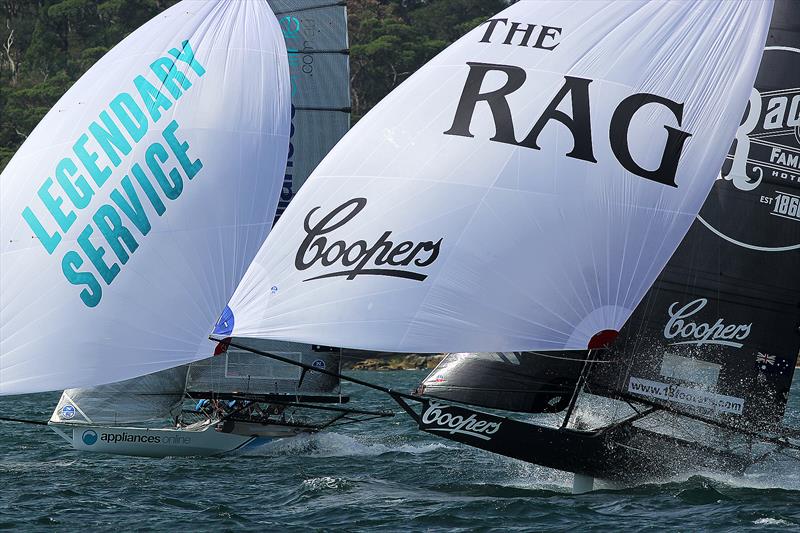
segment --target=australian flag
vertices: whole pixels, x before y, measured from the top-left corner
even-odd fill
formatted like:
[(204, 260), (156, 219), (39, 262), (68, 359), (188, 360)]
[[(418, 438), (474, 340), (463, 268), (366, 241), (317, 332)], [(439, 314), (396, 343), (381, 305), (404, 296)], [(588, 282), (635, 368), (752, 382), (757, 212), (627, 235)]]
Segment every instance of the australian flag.
[(759, 352), (756, 352), (756, 365), (759, 372), (771, 376), (792, 376), (792, 371), (793, 361), (782, 357)]

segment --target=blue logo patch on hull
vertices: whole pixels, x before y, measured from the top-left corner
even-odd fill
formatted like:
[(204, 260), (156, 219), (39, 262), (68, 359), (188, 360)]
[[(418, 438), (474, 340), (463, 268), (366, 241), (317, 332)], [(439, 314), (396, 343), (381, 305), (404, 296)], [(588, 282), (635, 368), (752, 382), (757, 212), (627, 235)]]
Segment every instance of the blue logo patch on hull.
[(82, 439), (83, 443), (87, 445), (92, 445), (96, 443), (98, 439), (98, 436), (96, 432), (90, 429), (83, 432)]
[(74, 407), (69, 404), (65, 404), (62, 408), (60, 412), (60, 418), (65, 420), (69, 420), (74, 418), (76, 411)]

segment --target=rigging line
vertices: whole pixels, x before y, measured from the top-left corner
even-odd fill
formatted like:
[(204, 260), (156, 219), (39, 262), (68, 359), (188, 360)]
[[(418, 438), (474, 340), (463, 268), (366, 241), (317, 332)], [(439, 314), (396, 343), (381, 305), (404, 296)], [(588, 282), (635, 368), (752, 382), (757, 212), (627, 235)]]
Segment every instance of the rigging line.
[(578, 397), (585, 384), (587, 376), (590, 360), (594, 359), (596, 350), (589, 350), (586, 359), (582, 368), (580, 376), (575, 388), (562, 424), (560, 429), (566, 429), (568, 425), (576, 405)]
[(353, 108), (349, 107), (334, 107), (312, 106), (294, 106), (295, 110), (304, 111), (326, 111), (347, 113), (351, 113)]
[(223, 343), (233, 347), (282, 362), (317, 372), (346, 381), (388, 394), (393, 395), (397, 395), (411, 400), (420, 401), (419, 397), (401, 392), (356, 378), (347, 376), (339, 373), (320, 368), (272, 353), (260, 350), (237, 343), (227, 338), (222, 338), (211, 335), (209, 339), (215, 342)]
[(37, 425), (46, 426), (49, 424), (46, 422), (38, 421), (21, 419), (6, 417), (0, 417), (0, 421), (10, 422), (23, 423), (33, 425)]
[(302, 49), (290, 48), (286, 50), (288, 55), (296, 55), (333, 54), (350, 55), (350, 48), (336, 49)]
[(630, 397), (632, 401), (655, 407), (665, 412), (671, 413), (679, 418), (684, 418), (698, 421), (719, 428), (743, 435), (752, 437), (761, 441), (793, 450), (800, 450), (800, 446), (792, 444), (784, 437), (772, 437), (759, 432), (729, 425), (724, 422), (678, 410), (670, 406), (658, 404), (643, 398), (633, 397), (626, 394), (618, 394), (619, 398), (623, 398)]
[(568, 357), (563, 357), (552, 355), (542, 352), (519, 352), (523, 354), (530, 353), (542, 357), (557, 360), (562, 360), (576, 362), (582, 362), (585, 364), (602, 364), (615, 363), (620, 361), (623, 359), (595, 360), (589, 360), (580, 358)]
[(346, 6), (347, 2), (344, 0), (330, 2), (329, 3), (292, 9), (283, 11), (275, 11), (273, 14), (277, 16), (280, 15), (296, 13), (318, 9), (321, 9), (329, 7)]

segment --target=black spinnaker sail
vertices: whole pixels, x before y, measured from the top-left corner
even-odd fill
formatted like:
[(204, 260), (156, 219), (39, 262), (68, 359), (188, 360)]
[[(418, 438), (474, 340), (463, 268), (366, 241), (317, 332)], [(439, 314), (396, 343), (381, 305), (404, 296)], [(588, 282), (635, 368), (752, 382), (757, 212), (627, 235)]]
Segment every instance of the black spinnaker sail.
[[(781, 422), (800, 346), (800, 95), (800, 3), (778, 1), (758, 77), (740, 129), (719, 177), (691, 230), (609, 351), (598, 353), (588, 370), (587, 390), (593, 394), (651, 402), (677, 412), (725, 421), (730, 426), (772, 430)], [(429, 397), (484, 407), (531, 413), (563, 410), (578, 383), (586, 352), (451, 354), (425, 379), (418, 391)]]
[(610, 364), (594, 364), (588, 384), (588, 391), (651, 402), (676, 412), (712, 418), (731, 426), (758, 430), (773, 429), (781, 423), (800, 347), (800, 3), (778, 0), (755, 87), (746, 114), (721, 173), (691, 230), (622, 332), (613, 350), (604, 357)]

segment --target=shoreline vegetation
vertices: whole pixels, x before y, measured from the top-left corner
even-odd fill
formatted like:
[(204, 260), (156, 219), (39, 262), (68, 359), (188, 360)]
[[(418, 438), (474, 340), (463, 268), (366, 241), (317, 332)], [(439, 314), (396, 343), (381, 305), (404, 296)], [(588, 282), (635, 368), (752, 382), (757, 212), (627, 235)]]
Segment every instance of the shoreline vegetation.
[(408, 354), (364, 354), (365, 356), (352, 355), (345, 353), (342, 359), (342, 369), (347, 370), (391, 371), (404, 370), (431, 370), (437, 366), (444, 358), (444, 354), (430, 355)]

